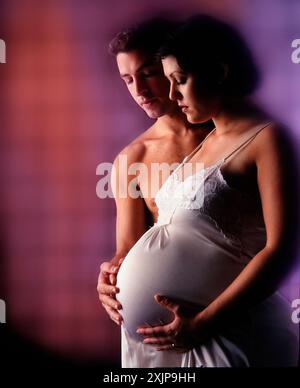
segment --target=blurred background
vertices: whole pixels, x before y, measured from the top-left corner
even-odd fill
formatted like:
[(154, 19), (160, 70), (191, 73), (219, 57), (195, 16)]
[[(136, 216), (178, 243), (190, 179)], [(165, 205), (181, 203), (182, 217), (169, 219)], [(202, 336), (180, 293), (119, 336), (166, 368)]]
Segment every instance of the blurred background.
[[(120, 330), (107, 316), (98, 299), (96, 288), (100, 264), (113, 256), (115, 245), (115, 208), (113, 199), (99, 199), (96, 194), (96, 185), (100, 177), (96, 175), (96, 166), (102, 162), (111, 162), (122, 148), (152, 123), (130, 97), (118, 75), (114, 59), (107, 54), (107, 45), (116, 32), (124, 26), (158, 14), (189, 15), (198, 12), (205, 12), (228, 21), (240, 29), (252, 50), (263, 75), (264, 81), (255, 98), (271, 115), (289, 128), (296, 146), (300, 146), (300, 116), (298, 107), (300, 98), (300, 66), (291, 61), (291, 42), (300, 36), (300, 1), (236, 0), (143, 0), (53, 0), (45, 2), (37, 0), (5, 0), (0, 2), (0, 38), (6, 41), (7, 64), (0, 64), (0, 117), (1, 123), (0, 166), (2, 184), (0, 194), (0, 247), (1, 251), (0, 272), (0, 298), (6, 301), (7, 323), (0, 327), (11, 357), (47, 365), (93, 365), (97, 367), (120, 367)], [(285, 294), (290, 300), (299, 297), (299, 273), (297, 269), (283, 288)]]

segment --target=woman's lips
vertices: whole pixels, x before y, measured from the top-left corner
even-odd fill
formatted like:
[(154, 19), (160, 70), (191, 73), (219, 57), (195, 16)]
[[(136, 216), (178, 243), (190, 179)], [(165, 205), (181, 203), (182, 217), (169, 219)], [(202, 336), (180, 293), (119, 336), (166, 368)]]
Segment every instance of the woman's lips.
[(188, 109), (188, 106), (180, 105), (180, 107), (183, 113), (186, 113)]

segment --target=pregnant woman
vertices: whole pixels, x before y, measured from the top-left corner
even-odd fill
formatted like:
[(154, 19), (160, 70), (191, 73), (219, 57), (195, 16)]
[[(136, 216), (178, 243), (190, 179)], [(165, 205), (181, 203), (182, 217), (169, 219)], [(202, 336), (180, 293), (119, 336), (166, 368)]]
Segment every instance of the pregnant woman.
[(258, 77), (250, 56), (238, 34), (227, 25), (207, 16), (197, 16), (185, 23), (161, 50), (164, 72), (170, 82), (170, 98), (178, 103), (190, 123), (198, 123), (213, 119), (216, 128), (183, 161), (167, 179), (158, 192), (155, 199), (159, 212), (158, 221), (137, 242), (127, 254), (118, 274), (119, 293), (117, 297), (123, 306), (122, 343), (122, 367), (276, 366), (296, 366), (298, 355), (297, 326), (291, 322), (289, 305), (276, 289), (294, 262), (295, 235), (297, 223), (292, 154), (282, 128), (272, 123), (251, 103), (248, 96), (256, 89)]

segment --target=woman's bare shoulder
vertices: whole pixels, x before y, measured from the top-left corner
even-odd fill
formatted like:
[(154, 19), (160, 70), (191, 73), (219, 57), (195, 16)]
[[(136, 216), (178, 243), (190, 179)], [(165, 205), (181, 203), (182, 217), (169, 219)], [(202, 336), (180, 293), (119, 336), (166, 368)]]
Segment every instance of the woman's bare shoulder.
[(283, 125), (275, 122), (271, 122), (271, 123), (260, 131), (256, 137), (253, 143), (253, 150), (255, 155), (255, 159), (264, 159), (271, 155), (276, 156), (280, 159), (291, 159), (295, 157), (295, 153), (293, 137), (291, 130)]

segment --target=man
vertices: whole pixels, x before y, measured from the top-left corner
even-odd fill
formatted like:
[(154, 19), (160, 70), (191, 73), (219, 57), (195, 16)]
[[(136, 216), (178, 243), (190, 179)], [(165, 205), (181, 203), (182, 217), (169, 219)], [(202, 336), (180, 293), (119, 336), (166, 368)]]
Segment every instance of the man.
[[(169, 165), (180, 162), (200, 143), (212, 128), (211, 122), (196, 126), (188, 123), (185, 116), (174, 102), (169, 99), (169, 82), (164, 75), (161, 63), (155, 54), (169, 32), (175, 27), (175, 23), (165, 21), (160, 19), (156, 19), (121, 32), (110, 42), (110, 53), (115, 55), (120, 76), (127, 86), (129, 92), (138, 105), (145, 111), (148, 116), (156, 120), (154, 124), (121, 151), (113, 163), (117, 177), (123, 159), (126, 158), (128, 167), (134, 163), (142, 163), (150, 171), (153, 163), (165, 163)], [(112, 320), (120, 326), (122, 318), (119, 312), (121, 305), (116, 299), (117, 288), (115, 286), (117, 273), (122, 260), (136, 242), (157, 219), (157, 209), (154, 199), (155, 193), (149, 193), (148, 188), (153, 186), (151, 175), (145, 176), (134, 174), (121, 175), (119, 185), (127, 188), (135, 178), (138, 183), (138, 188), (142, 195), (137, 198), (132, 198), (129, 194), (124, 199), (114, 187), (114, 193), (117, 210), (116, 235), (116, 252), (111, 261), (102, 263), (97, 286), (100, 301)]]

